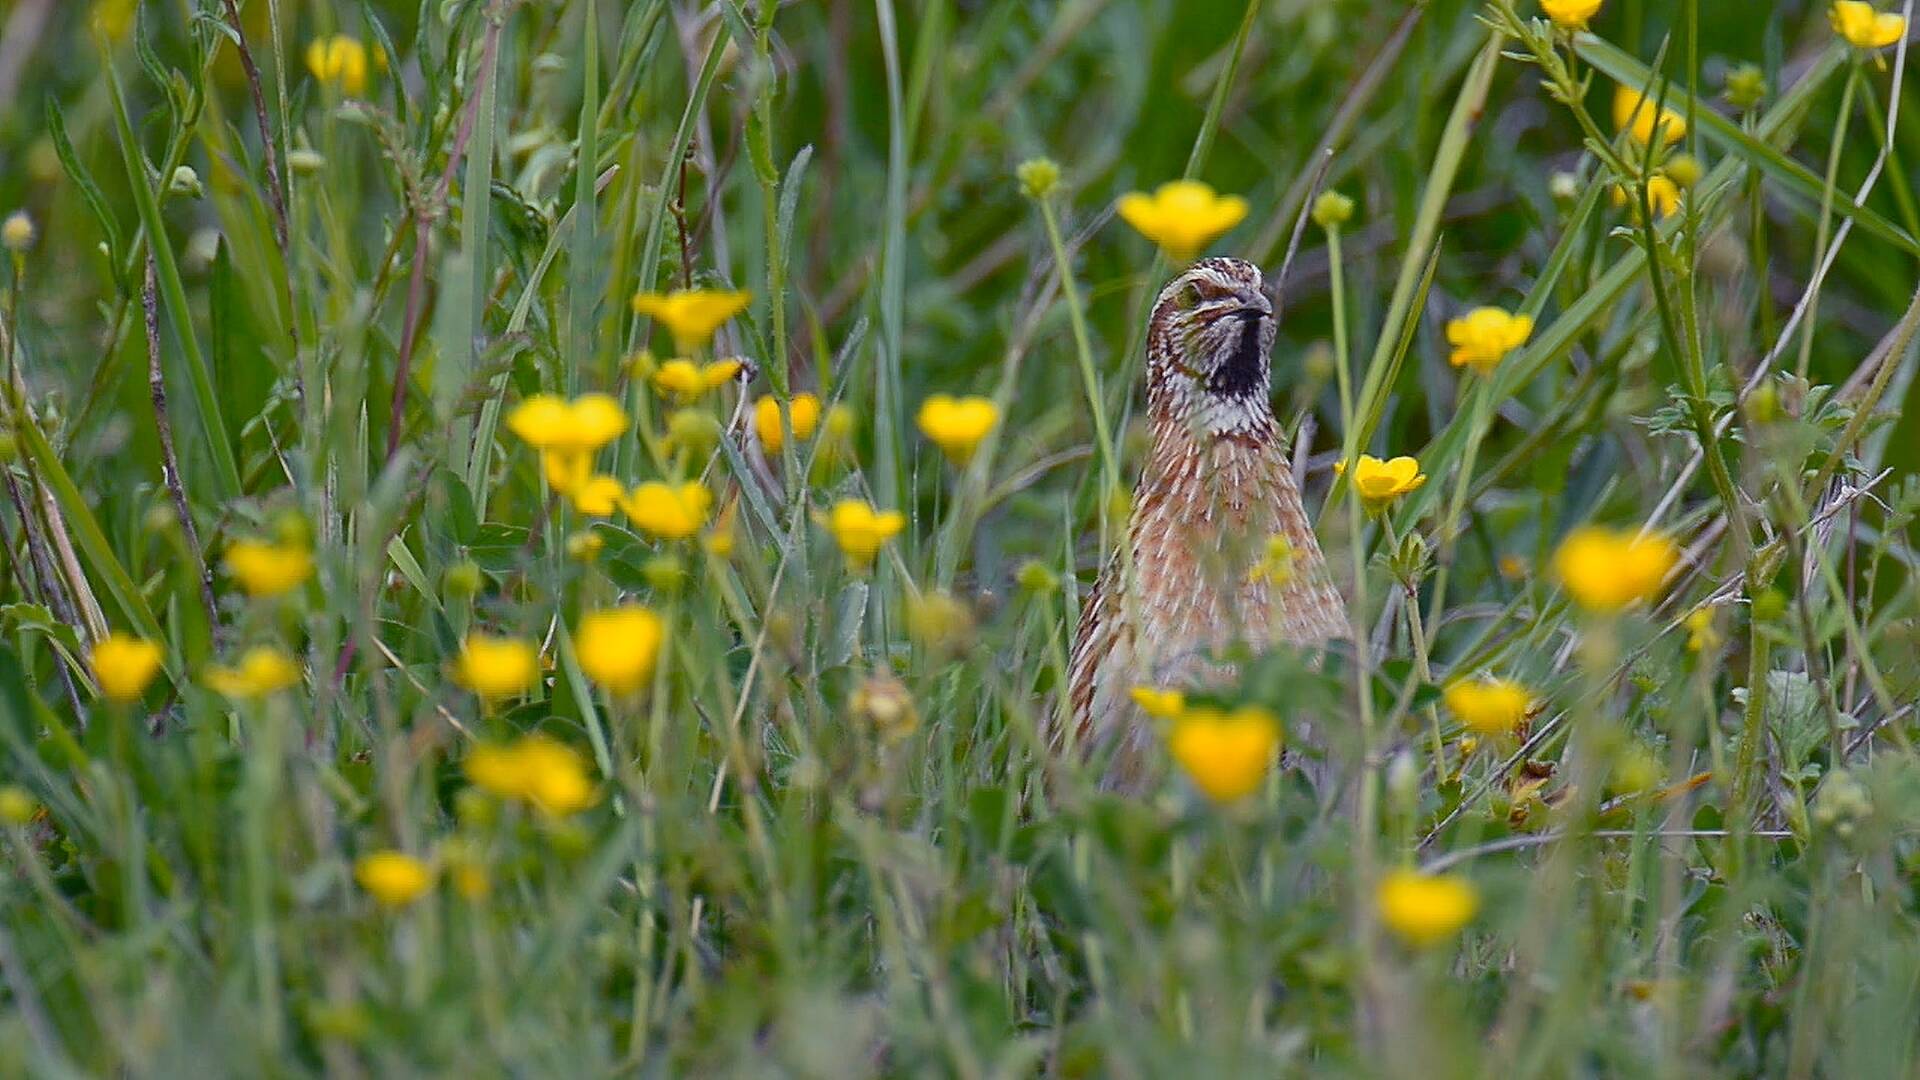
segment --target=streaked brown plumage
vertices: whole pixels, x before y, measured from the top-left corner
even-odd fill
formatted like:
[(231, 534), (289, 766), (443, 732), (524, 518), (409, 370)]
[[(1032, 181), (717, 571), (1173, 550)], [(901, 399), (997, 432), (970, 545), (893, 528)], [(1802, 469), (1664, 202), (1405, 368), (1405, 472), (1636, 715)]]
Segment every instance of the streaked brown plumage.
[[(1349, 634), (1345, 604), (1328, 578), (1322, 554), (1302, 504), (1269, 399), (1269, 356), (1277, 325), (1257, 267), (1237, 259), (1215, 258), (1196, 263), (1163, 289), (1148, 320), (1146, 380), (1152, 446), (1134, 495), (1127, 545), (1108, 558), (1080, 617), (1069, 668), (1070, 736), (1083, 751), (1114, 745), (1105, 778), (1110, 786), (1131, 786), (1151, 772), (1158, 736), (1129, 696), (1134, 686), (1189, 686), (1217, 681), (1228, 673), (1212, 658), (1236, 641), (1258, 650), (1278, 642), (1316, 644)], [(1292, 549), (1290, 570), (1277, 585), (1251, 572), (1274, 536), (1284, 537)]]

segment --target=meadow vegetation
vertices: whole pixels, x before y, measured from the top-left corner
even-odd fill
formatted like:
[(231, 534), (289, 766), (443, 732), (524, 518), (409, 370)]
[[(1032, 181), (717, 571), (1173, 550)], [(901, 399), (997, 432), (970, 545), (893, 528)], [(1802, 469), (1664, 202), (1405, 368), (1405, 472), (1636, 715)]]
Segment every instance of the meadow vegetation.
[[(0, 1071), (10, 1075), (1915, 1075), (1920, 1007), (1920, 378), (1920, 109), (1906, 47), (1912, 0), (791, 0), (8, 0), (0, 9), (0, 674)], [(1140, 385), (1147, 305), (1183, 263), (1206, 253), (1251, 259), (1280, 290), (1272, 397), (1356, 634), (1322, 653), (1240, 654), (1232, 688), (1138, 687), (1166, 753), (1148, 791), (1104, 790), (1097, 761), (1052, 746), (1078, 611), (1125, 522), (1146, 442)], [(1294, 553), (1273, 542), (1253, 572), (1284, 579)]]

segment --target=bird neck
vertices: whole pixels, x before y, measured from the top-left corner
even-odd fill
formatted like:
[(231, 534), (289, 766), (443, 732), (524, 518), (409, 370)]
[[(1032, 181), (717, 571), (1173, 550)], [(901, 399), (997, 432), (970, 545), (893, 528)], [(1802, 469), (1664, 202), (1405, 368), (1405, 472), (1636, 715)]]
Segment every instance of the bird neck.
[[(1203, 499), (1235, 505), (1266, 502), (1269, 497), (1291, 494), (1294, 489), (1283, 436), (1264, 396), (1254, 404), (1214, 403), (1202, 410), (1171, 410), (1148, 408), (1152, 443), (1142, 474), (1142, 496), (1149, 496), (1169, 488), (1185, 488), (1180, 501), (1189, 502), (1204, 489)], [(1290, 500), (1298, 504), (1297, 493)]]

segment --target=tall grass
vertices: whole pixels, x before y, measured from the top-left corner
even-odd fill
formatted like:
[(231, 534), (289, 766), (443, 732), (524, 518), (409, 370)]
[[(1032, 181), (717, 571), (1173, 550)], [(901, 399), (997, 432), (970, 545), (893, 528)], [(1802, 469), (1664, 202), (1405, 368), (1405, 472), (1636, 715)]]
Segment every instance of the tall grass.
[[(36, 1074), (1565, 1075), (1911, 1075), (1920, 1064), (1920, 768), (1911, 751), (1920, 691), (1920, 413), (1916, 109), (1905, 49), (1849, 49), (1819, 3), (1608, 0), (1586, 35), (1552, 31), (1529, 0), (1145, 2), (536, 0), (12, 0), (0, 29), (0, 203), (33, 221), (6, 272), (0, 549), (0, 1072)], [(1278, 262), (1321, 189), (1353, 198), (1353, 220), (1307, 225), (1284, 282), (1273, 392), (1359, 637), (1325, 658), (1246, 657), (1235, 699), (1274, 710), (1309, 769), (1276, 768), (1255, 797), (1218, 807), (1172, 766), (1146, 796), (1117, 796), (1049, 745), (1077, 617), (1146, 449), (1138, 386), (1146, 304), (1175, 268), (1108, 213), (1116, 196), (1186, 174), (1248, 198), (1254, 213), (1213, 250)], [(702, 480), (718, 493), (721, 528), (669, 542), (564, 499), (507, 418), (535, 393), (611, 393), (635, 421), (596, 461), (625, 482)], [(1552, 571), (1562, 538), (1587, 521), (1673, 537), (1683, 560), (1652, 600), (1611, 617), (1584, 612)], [(693, 358), (747, 357), (751, 378), (677, 404), (649, 376), (680, 350), (629, 298), (685, 286), (750, 290), (754, 302)], [(567, 814), (490, 793), (474, 755), (534, 732), (577, 751), (593, 805)], [(609, 693), (581, 636), (583, 614), (641, 602), (666, 626), (654, 676), (640, 694)], [(1378, 908), (1380, 881), (1404, 867), (1466, 881), (1480, 905), (1465, 927), (1423, 947)], [(1532, 337), (1486, 376), (1448, 364), (1447, 320), (1485, 304), (1534, 317)], [(530, 692), (483, 701), (454, 676), (472, 632), (533, 642), (542, 667)], [(914, 426), (933, 392), (990, 396), (1001, 422), (968, 462), (949, 462)], [(1524, 683), (1535, 705), (1516, 731), (1476, 736), (1441, 702), (1443, 687), (1488, 673)], [(249, 597), (223, 558), (236, 539), (311, 547), (315, 573), (284, 598)], [(1360, 453), (1417, 455), (1428, 483), (1374, 515), (1331, 472)], [(833, 503), (857, 497), (909, 519), (870, 570), (848, 564), (826, 523)], [(110, 630), (159, 644), (160, 674), (136, 702), (103, 695), (94, 650)], [(257, 698), (222, 696), (207, 674), (258, 645), (296, 658), (298, 684)], [(1687, 118), (1686, 139), (1660, 150), (1615, 133), (1615, 84)], [(418, 858), (431, 884), (405, 903), (355, 878), (364, 856), (389, 849)], [(368, 50), (364, 84), (311, 70), (309, 44), (338, 32)], [(1667, 218), (1641, 177), (1685, 152), (1699, 173)], [(1060, 163), (1060, 188), (1028, 199), (1014, 170), (1041, 156)], [(770, 393), (781, 449), (764, 454), (754, 404)], [(827, 415), (809, 436), (791, 396), (804, 391)]]

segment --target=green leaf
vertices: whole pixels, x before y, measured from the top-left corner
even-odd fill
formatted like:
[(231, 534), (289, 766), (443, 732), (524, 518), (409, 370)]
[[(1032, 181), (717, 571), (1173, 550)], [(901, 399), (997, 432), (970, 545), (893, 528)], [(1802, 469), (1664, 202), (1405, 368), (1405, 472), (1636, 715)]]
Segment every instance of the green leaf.
[(69, 138), (65, 117), (55, 97), (49, 93), (46, 100), (47, 129), (63, 168), (80, 192), (85, 202), (103, 231), (108, 248), (108, 263), (117, 269), (123, 262), (121, 235), (115, 217), (108, 207), (104, 196), (90, 172), (80, 161)]
[(236, 459), (208, 365), (193, 330), (193, 310), (186, 295), (154, 190), (150, 187), (148, 167), (133, 130), (116, 70), (106, 61), (108, 88), (129, 184), (148, 240), (148, 248), (154, 260), (158, 287), (174, 337), (185, 358), (200, 422), (213, 460), (218, 498), (225, 500), (238, 497), (243, 491)]

